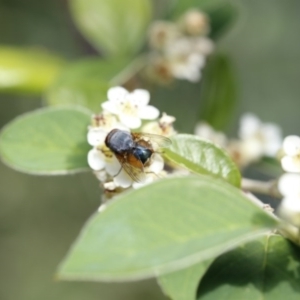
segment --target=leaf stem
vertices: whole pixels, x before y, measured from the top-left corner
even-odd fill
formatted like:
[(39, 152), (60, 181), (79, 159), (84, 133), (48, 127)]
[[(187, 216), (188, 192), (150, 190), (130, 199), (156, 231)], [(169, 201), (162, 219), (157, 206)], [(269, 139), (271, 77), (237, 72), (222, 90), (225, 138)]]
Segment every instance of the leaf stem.
[(261, 181), (257, 180), (247, 179), (249, 178), (243, 178), (242, 181), (242, 188), (244, 191), (248, 191), (254, 193), (255, 193), (272, 196), (276, 198), (282, 198), (282, 197), (277, 188), (276, 183), (278, 183), (274, 180), (266, 182)]
[(142, 69), (143, 69), (146, 64), (147, 60), (147, 56), (145, 55), (141, 55), (135, 59), (126, 67), (118, 74), (113, 78), (111, 79), (110, 83), (113, 85), (121, 85), (123, 84), (135, 75)]
[[(277, 230), (280, 234), (294, 243), (299, 246), (300, 244), (300, 229), (291, 224), (288, 223), (279, 218), (273, 213), (273, 209), (268, 205), (263, 203), (261, 200), (256, 197), (252, 193), (246, 192), (245, 194), (249, 200), (255, 204), (260, 207), (268, 214), (277, 220), (279, 223)], [(263, 181), (259, 183), (263, 184)], [(271, 185), (271, 182), (269, 182), (269, 185)], [(255, 180), (251, 180), (249, 181), (253, 181)]]

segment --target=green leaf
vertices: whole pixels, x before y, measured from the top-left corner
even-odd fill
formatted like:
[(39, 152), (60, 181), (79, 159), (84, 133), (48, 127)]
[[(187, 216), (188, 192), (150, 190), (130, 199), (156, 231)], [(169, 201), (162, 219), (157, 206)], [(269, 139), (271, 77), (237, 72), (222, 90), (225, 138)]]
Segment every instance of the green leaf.
[(117, 76), (127, 67), (129, 62), (128, 58), (122, 58), (106, 60), (95, 58), (97, 59), (85, 59), (72, 64), (67, 67), (46, 93), (46, 100), (49, 105), (70, 104), (77, 104), (88, 108), (95, 112), (100, 111), (100, 104), (106, 100), (107, 100), (107, 91), (111, 86), (113, 84), (122, 84), (121, 80), (127, 80), (122, 76)]
[(222, 36), (230, 27), (234, 22), (237, 16), (237, 12), (235, 7), (229, 3), (225, 3), (213, 8), (208, 8), (206, 12), (209, 16), (211, 21), (211, 30), (209, 36), (214, 40), (215, 40)]
[(199, 289), (198, 300), (213, 300), (217, 299), (228, 300), (238, 299), (249, 300), (280, 300), (285, 299), (298, 300), (300, 291), (300, 253), (299, 248), (295, 246), (281, 236), (277, 235), (270, 235), (258, 239), (231, 251), (218, 258), (212, 265), (202, 280)]
[(153, 276), (157, 276), (191, 266), (196, 263), (212, 258), (234, 247), (244, 241), (250, 240), (259, 235), (264, 233), (276, 225), (277, 221), (248, 200), (239, 190), (223, 181), (204, 176), (187, 176), (182, 178), (170, 178), (159, 181), (145, 187), (122, 194), (113, 201), (109, 203), (104, 211), (95, 214), (85, 226), (70, 252), (59, 268), (59, 278), (70, 280), (96, 280), (111, 281), (141, 279)]
[(12, 121), (3, 128), (0, 135), (0, 154), (3, 162), (15, 169), (26, 173), (46, 175), (51, 175), (64, 174), (81, 170), (87, 168), (87, 154), (90, 147), (86, 142), (87, 128), (90, 121), (90, 112), (77, 108), (44, 108), (21, 116)]
[(185, 134), (179, 134), (171, 137), (172, 144), (169, 148), (164, 150), (164, 156), (173, 163), (180, 165), (197, 174), (209, 174), (224, 179), (233, 185), (239, 187), (241, 182), (241, 176), (237, 167), (226, 152), (208, 140), (204, 140), (197, 136)]
[(74, 19), (79, 28), (95, 47), (109, 55), (115, 56), (124, 55), (132, 55), (137, 52), (143, 43), (146, 35), (146, 29), (151, 18), (151, 11), (152, 9), (150, 0), (129, 0), (125, 1), (115, 0), (73, 0), (69, 2)]
[(209, 59), (207, 66), (204, 71), (202, 87), (200, 97), (202, 105), (200, 113), (200, 120), (204, 120), (214, 127), (216, 129), (224, 129), (233, 118), (232, 117), (237, 104), (237, 88), (234, 73), (231, 67), (231, 63), (227, 56), (218, 54)]
[(199, 282), (212, 262), (213, 260), (212, 259), (196, 264), (188, 268), (174, 272), (158, 277), (158, 282), (163, 291), (165, 295), (169, 296), (173, 300), (196, 300), (196, 295), (197, 289)]
[(0, 47), (0, 92), (34, 93), (42, 93), (53, 81), (61, 70), (65, 63), (62, 59), (54, 55), (40, 49), (27, 49), (8, 47)]

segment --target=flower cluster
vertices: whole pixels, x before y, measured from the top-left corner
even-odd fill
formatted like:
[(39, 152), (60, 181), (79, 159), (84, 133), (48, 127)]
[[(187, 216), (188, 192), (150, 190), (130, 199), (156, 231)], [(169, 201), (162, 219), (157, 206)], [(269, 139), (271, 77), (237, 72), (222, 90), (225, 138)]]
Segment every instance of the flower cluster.
[(270, 123), (263, 123), (253, 114), (247, 113), (241, 117), (238, 135), (239, 139), (234, 139), (228, 140), (224, 134), (220, 132), (217, 132), (207, 124), (202, 122), (198, 124), (195, 129), (195, 134), (202, 137), (210, 140), (227, 150), (229, 154), (238, 166), (242, 168), (250, 164), (259, 160), (264, 156), (274, 157), (280, 149), (282, 141), (281, 132), (280, 128), (276, 124)]
[[(102, 104), (102, 114), (92, 116), (92, 122), (88, 129), (87, 139), (89, 144), (93, 147), (88, 154), (88, 164), (93, 169), (96, 176), (103, 185), (107, 195), (109, 196), (131, 186), (136, 188), (143, 184), (148, 183), (163, 175), (164, 162), (162, 157), (157, 153), (153, 154), (149, 163), (145, 167), (146, 178), (144, 182), (140, 183), (134, 181), (122, 167), (119, 161), (111, 150), (106, 146), (105, 141), (108, 133), (114, 129), (118, 129), (129, 132), (132, 129), (149, 133), (154, 133), (162, 135), (169, 136), (175, 133), (172, 125), (176, 118), (164, 114), (159, 120), (159, 110), (153, 106), (149, 105), (150, 95), (148, 91), (141, 89), (137, 89), (132, 92), (128, 92), (124, 87), (115, 87), (108, 90), (108, 100)], [(152, 120), (143, 126), (142, 125), (142, 120)]]
[(150, 77), (160, 82), (169, 82), (174, 78), (187, 80), (193, 82), (199, 81), (201, 77), (201, 70), (205, 64), (206, 58), (213, 50), (214, 46), (212, 41), (206, 36), (210, 29), (208, 17), (202, 12), (194, 9), (188, 11), (181, 17), (177, 23), (165, 21), (157, 21), (152, 24), (149, 31), (149, 45), (151, 49), (150, 62), (147, 72)]
[(283, 153), (283, 157), (281, 159), (281, 163), (283, 170), (287, 172), (281, 176), (278, 182), (278, 188), (280, 192), (283, 196), (283, 198), (279, 207), (278, 212), (281, 216), (289, 222), (298, 227), (300, 227), (300, 137), (295, 135), (291, 135), (286, 137), (283, 142), (282, 149)]

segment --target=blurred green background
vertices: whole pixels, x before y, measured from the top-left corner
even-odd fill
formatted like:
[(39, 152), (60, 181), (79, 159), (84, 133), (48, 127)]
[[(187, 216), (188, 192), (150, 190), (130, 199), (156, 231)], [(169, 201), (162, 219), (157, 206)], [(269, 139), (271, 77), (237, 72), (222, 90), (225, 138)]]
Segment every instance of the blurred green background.
[[(54, 278), (56, 266), (64, 256), (84, 223), (99, 205), (100, 193), (98, 184), (91, 174), (83, 174), (64, 177), (35, 177), (16, 172), (0, 163), (0, 198), (1, 202), (0, 217), (0, 300), (95, 299), (115, 300), (156, 299), (165, 299), (154, 280), (143, 281), (136, 283), (113, 284), (56, 282)], [(239, 116), (244, 112), (255, 112), (262, 120), (275, 122), (282, 126), (284, 134), (300, 134), (299, 102), (300, 86), (300, 40), (299, 36), (300, 20), (300, 2), (296, 0), (250, 0), (231, 0), (237, 7), (239, 13), (237, 21), (233, 27), (219, 42), (217, 47), (229, 53), (233, 61), (239, 85), (239, 104), (229, 132), (233, 135), (237, 129)], [(43, 47), (56, 52), (66, 58), (72, 59), (95, 52), (77, 31), (68, 12), (67, 1), (59, 0), (0, 0), (0, 45), (29, 46)], [(39, 97), (0, 95), (0, 127), (18, 115), (41, 106), (42, 101)]]

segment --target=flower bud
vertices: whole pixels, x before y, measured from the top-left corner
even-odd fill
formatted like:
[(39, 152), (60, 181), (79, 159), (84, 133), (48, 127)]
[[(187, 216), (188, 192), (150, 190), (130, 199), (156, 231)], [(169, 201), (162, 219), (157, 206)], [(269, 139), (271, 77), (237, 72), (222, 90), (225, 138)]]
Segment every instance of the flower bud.
[(194, 9), (192, 9), (185, 13), (180, 22), (181, 27), (183, 31), (187, 33), (189, 35), (195, 36), (202, 35), (206, 35), (209, 33), (210, 29), (209, 20), (207, 16), (202, 12), (198, 10)]

